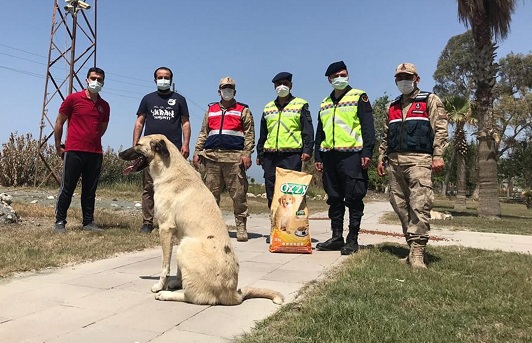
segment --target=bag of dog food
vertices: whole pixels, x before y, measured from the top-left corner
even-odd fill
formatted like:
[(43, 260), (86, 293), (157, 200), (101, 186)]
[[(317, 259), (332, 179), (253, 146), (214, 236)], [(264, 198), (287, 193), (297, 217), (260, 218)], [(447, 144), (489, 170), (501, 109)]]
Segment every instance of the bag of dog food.
[(306, 194), (313, 175), (302, 172), (284, 169), (277, 167), (275, 185), (271, 208), (271, 235), (269, 251), (274, 252), (303, 253), (312, 253), (311, 239), (309, 230), (308, 209), (306, 205)]

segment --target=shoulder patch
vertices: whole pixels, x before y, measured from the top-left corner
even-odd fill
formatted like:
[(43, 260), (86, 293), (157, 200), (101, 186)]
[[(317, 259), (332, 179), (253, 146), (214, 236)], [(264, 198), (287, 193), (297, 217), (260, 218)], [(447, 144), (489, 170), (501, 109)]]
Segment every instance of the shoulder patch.
[(365, 102), (369, 102), (368, 96), (365, 94), (364, 93), (361, 97), (361, 100)]

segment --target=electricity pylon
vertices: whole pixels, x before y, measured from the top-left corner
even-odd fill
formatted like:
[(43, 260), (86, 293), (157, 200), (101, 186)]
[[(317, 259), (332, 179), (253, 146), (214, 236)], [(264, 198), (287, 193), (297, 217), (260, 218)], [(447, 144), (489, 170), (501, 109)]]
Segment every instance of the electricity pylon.
[(54, 106), (50, 113), (54, 113), (54, 118), (61, 103), (69, 94), (84, 89), (85, 75), (77, 75), (86, 66), (91, 67), (96, 65), (96, 46), (97, 0), (93, 0), (92, 6), (86, 2), (78, 0), (65, 0), (65, 5), (60, 7), (59, 0), (54, 0), (50, 41), (42, 110), (40, 125), (39, 144), (35, 161), (35, 167), (34, 188), (39, 178), (39, 162), (42, 161), (47, 171), (42, 178), (41, 184), (45, 182), (52, 176), (60, 184), (60, 178), (45, 160), (43, 150), (48, 146), (48, 141), (53, 135), (54, 122), (51, 121), (48, 115), (50, 106)]

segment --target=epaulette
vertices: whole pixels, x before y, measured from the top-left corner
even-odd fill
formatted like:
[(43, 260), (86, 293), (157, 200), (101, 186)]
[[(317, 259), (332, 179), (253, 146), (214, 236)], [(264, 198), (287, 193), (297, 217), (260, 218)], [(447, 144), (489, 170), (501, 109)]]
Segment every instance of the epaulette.
[(402, 97), (402, 95), (400, 95), (396, 97), (391, 103), (391, 105), (393, 105), (399, 102), (400, 102), (400, 101)]
[(426, 101), (431, 93), (432, 92), (420, 91), (416, 96), (415, 100), (418, 101)]
[(249, 106), (247, 104), (243, 103), (237, 101), (236, 103), (241, 105), (247, 108), (249, 108)]

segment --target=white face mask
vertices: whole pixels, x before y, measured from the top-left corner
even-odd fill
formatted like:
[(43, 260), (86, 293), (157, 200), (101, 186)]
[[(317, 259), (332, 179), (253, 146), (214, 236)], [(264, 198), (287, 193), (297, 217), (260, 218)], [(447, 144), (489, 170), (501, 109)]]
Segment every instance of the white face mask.
[(335, 77), (331, 82), (332, 87), (336, 90), (341, 90), (345, 89), (348, 85), (349, 77)]
[(171, 80), (165, 79), (156, 79), (157, 87), (160, 90), (167, 90), (169, 89), (171, 84)]
[(226, 101), (229, 101), (233, 99), (235, 94), (235, 90), (230, 88), (224, 88), (220, 90), (220, 91), (222, 99)]
[(94, 93), (96, 94), (100, 92), (103, 86), (104, 85), (96, 80), (89, 80), (88, 84), (88, 88), (89, 92)]
[(288, 86), (284, 85), (280, 85), (275, 89), (278, 96), (282, 98), (287, 96), (290, 92), (290, 88)]
[(398, 89), (402, 94), (407, 95), (413, 92), (415, 87), (414, 85), (414, 81), (410, 80), (400, 80), (402, 81), (397, 81), (396, 84)]

